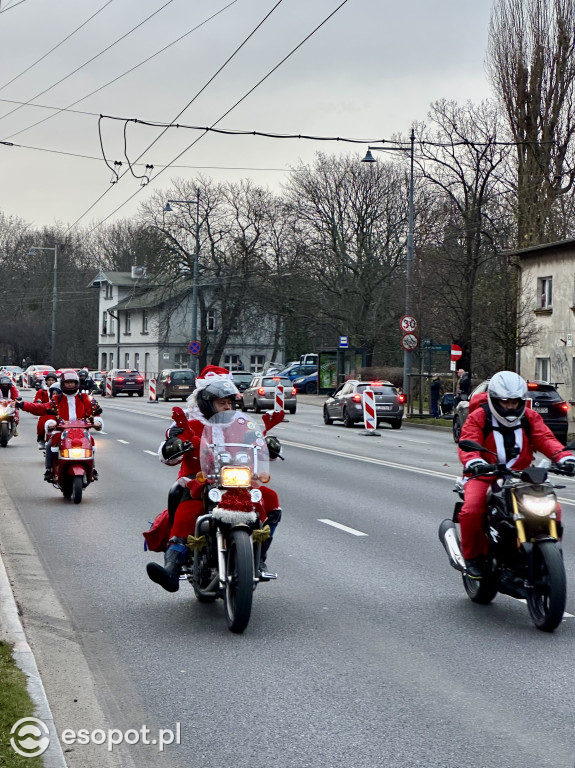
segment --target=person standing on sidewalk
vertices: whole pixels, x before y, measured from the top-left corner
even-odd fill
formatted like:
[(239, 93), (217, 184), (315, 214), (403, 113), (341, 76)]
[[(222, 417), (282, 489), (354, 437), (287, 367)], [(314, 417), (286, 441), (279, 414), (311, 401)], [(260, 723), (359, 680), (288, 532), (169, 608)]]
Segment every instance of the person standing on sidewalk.
[(437, 374), (433, 376), (430, 386), (430, 408), (432, 417), (439, 418), (439, 401), (443, 392), (443, 386), (440, 378)]

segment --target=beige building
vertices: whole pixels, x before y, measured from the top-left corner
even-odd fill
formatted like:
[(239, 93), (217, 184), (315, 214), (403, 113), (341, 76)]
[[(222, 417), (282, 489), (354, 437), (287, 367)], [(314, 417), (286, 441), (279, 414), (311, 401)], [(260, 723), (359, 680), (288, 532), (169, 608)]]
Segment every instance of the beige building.
[[(518, 370), (525, 379), (546, 381), (557, 385), (558, 391), (567, 402), (575, 403), (575, 238), (559, 242), (538, 246), (514, 252), (520, 263), (521, 322), (536, 331), (530, 344), (519, 349)], [(570, 413), (570, 432), (575, 431), (575, 407)]]

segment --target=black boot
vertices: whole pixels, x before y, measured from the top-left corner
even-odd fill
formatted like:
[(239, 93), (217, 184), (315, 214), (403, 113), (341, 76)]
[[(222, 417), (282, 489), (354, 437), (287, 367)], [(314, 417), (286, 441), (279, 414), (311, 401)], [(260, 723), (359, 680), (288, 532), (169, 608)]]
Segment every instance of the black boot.
[(165, 554), (165, 563), (164, 568), (154, 561), (147, 564), (146, 568), (149, 578), (169, 592), (177, 592), (179, 588), (179, 579), (181, 567), (185, 560), (189, 551), (185, 545), (181, 544), (172, 544)]

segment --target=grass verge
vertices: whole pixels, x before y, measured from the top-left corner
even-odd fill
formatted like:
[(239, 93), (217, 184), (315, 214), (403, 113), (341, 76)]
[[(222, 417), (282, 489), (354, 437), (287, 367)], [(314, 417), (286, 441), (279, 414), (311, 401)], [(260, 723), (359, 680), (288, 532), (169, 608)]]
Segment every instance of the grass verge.
[(406, 423), (415, 424), (413, 425), (422, 424), (426, 424), (438, 426), (442, 426), (452, 428), (452, 420), (448, 419), (440, 418), (436, 419), (432, 417), (426, 418), (412, 417), (407, 419), (406, 418)]
[(10, 731), (15, 722), (26, 716), (34, 716), (34, 707), (26, 687), (26, 677), (13, 660), (11, 647), (7, 644), (0, 642), (0, 768), (41, 768), (42, 762), (41, 757), (25, 757), (15, 752), (10, 744)]

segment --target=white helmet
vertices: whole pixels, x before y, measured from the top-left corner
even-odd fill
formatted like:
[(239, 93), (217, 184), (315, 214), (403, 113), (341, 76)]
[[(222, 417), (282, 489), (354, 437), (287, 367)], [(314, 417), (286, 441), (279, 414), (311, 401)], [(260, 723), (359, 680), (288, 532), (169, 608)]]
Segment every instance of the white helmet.
[[(503, 426), (512, 428), (518, 426), (525, 413), (528, 390), (526, 382), (519, 374), (511, 371), (500, 371), (490, 379), (487, 390), (489, 407), (491, 412), (497, 421)], [(501, 406), (500, 400), (518, 399), (520, 403), (516, 409), (506, 410)]]

